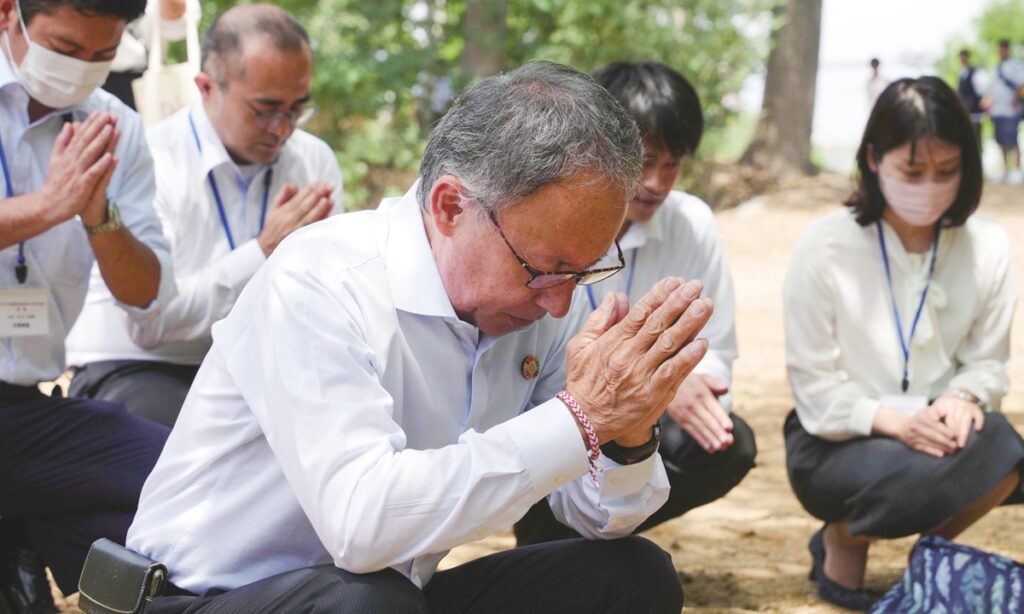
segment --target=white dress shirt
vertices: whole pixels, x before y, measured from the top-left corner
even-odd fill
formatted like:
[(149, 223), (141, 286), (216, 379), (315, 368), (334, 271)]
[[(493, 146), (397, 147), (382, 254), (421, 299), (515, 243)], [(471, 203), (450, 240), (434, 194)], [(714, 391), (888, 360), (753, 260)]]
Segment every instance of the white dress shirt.
[[(659, 455), (625, 468), (602, 456), (599, 488), (588, 474), (587, 452), (572, 414), (554, 395), (565, 386), (565, 345), (588, 312), (579, 300), (565, 320), (546, 318), (520, 331), (495, 338), (458, 319), (446, 293), (428, 244), (414, 189), (388, 211), (368, 211), (339, 216), (303, 230), (284, 241), (242, 293), (230, 315), (213, 327), (214, 341), (161, 456), (142, 491), (138, 513), (127, 537), (128, 547), (167, 565), (174, 584), (196, 593), (212, 587), (231, 589), (288, 570), (329, 562), (354, 573), (366, 573), (393, 566), (422, 588), (449, 549), (510, 527), (545, 495), (557, 517), (589, 538), (624, 537), (666, 501), (669, 487)], [(524, 378), (521, 363), (530, 355), (540, 359), (539, 378)]]
[[(115, 115), (121, 136), (115, 151), (118, 162), (107, 190), (108, 199), (118, 205), (123, 223), (136, 239), (147, 245), (160, 261), (161, 278), (157, 299), (143, 310), (118, 303), (115, 308), (122, 327), (127, 314), (141, 321), (151, 316), (174, 292), (174, 281), (167, 244), (152, 206), (154, 190), (153, 163), (145, 143), (142, 123), (137, 114), (107, 92), (98, 89), (79, 105), (50, 113), (30, 124), (27, 109), (30, 96), (16, 79), (5, 53), (0, 52), (0, 140), (11, 175), (14, 193), (20, 195), (37, 191), (45, 183), (54, 142), (63, 126), (63, 117), (70, 112), (75, 121), (84, 121), (90, 112), (99, 111)], [(18, 245), (0, 250), (0, 290), (45, 288), (49, 298), (49, 333), (44, 336), (0, 338), (0, 381), (22, 385), (31, 385), (56, 378), (65, 368), (65, 337), (81, 311), (94, 261), (93, 251), (80, 220), (74, 217), (25, 242), (24, 247), (28, 276), (25, 284), (19, 284), (15, 275)], [(5, 186), (0, 185), (0, 200), (5, 196)]]
[[(811, 224), (797, 244), (784, 286), (785, 324), (788, 375), (802, 426), (810, 433), (834, 441), (869, 435), (882, 396), (901, 394), (903, 359), (876, 226), (859, 227), (849, 209), (843, 208)], [(933, 399), (952, 389), (962, 389), (978, 397), (990, 409), (997, 409), (1008, 388), (1009, 333), (1017, 296), (1009, 237), (1000, 225), (983, 213), (974, 213), (963, 227), (942, 229), (934, 273), (910, 349), (908, 394)], [(906, 340), (928, 276), (930, 254), (908, 254), (892, 227), (882, 222), (891, 267), (895, 297)]]
[[(255, 237), (259, 236), (264, 197), (269, 208), (283, 185), (291, 182), (302, 188), (318, 180), (334, 187), (335, 212), (342, 210), (342, 179), (334, 153), (325, 142), (299, 129), (293, 133), (273, 164), (240, 169), (229, 156), (200, 104), (196, 104), (147, 129), (147, 136), (155, 162), (157, 191), (154, 205), (171, 248), (179, 294), (143, 327), (135, 325), (126, 328), (97, 269), (93, 271), (89, 294), (80, 320), (67, 339), (69, 364), (80, 365), (102, 360), (138, 360), (199, 365), (211, 345), (210, 330), (213, 323), (226, 316), (244, 286), (266, 259)], [(213, 174), (236, 248), (232, 252), (208, 175)], [(264, 182), (272, 171), (269, 190)], [(190, 116), (197, 130), (193, 134)]]
[[(589, 287), (586, 294), (591, 306), (599, 305), (604, 295), (609, 291), (626, 292), (632, 305), (661, 279), (670, 276), (701, 280), (704, 285), (703, 295), (712, 299), (715, 310), (699, 336), (709, 341), (709, 350), (693, 372), (712, 376), (730, 386), (732, 362), (737, 358), (737, 343), (734, 324), (734, 294), (730, 272), (713, 212), (707, 204), (698, 197), (679, 191), (672, 191), (649, 221), (632, 223), (620, 241), (626, 263), (625, 269), (604, 281)], [(732, 396), (730, 392), (719, 399), (726, 409), (730, 408)]]

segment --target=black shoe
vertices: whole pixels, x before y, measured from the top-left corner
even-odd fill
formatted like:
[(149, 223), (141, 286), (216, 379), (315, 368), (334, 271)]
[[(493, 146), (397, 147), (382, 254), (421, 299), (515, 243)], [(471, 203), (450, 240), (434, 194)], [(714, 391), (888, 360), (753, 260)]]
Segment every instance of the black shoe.
[[(5, 600), (11, 614), (60, 614), (54, 603), (46, 572), (38, 553), (28, 548), (19, 548), (9, 553), (0, 553), (0, 600)], [(0, 605), (1, 613), (4, 605)]]
[(816, 581), (817, 592), (820, 598), (825, 601), (846, 609), (860, 611), (867, 611), (875, 601), (862, 589), (849, 589), (828, 578), (824, 571), (825, 552), (824, 539), (825, 525), (814, 534), (809, 541), (808, 548), (812, 557), (812, 565), (808, 579)]

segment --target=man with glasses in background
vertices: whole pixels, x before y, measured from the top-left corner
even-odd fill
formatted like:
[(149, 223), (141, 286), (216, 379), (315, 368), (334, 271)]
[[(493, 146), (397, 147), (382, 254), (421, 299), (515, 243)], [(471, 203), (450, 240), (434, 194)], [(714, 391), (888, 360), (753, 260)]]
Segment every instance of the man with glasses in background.
[(202, 101), (149, 128), (147, 137), (155, 160), (157, 191), (154, 205), (171, 246), (179, 295), (144, 326), (126, 322), (98, 274), (94, 270), (85, 310), (68, 338), (69, 363), (79, 367), (71, 383), (71, 396), (120, 401), (137, 414), (172, 427), (200, 363), (211, 345), (211, 325), (227, 315), (245, 284), (283, 239), (298, 228), (322, 219), (341, 206), (342, 180), (334, 153), (324, 142), (298, 129), (316, 110), (310, 103), (313, 60), (306, 31), (289, 14), (269, 4), (237, 6), (218, 17), (205, 34), (202, 43), (202, 71), (196, 78)]

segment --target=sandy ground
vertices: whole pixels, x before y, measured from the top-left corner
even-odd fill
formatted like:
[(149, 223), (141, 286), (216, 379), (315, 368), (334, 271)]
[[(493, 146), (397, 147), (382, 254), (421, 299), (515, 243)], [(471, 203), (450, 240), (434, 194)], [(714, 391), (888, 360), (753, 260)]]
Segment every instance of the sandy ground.
[[(759, 447), (758, 464), (741, 485), (722, 499), (650, 531), (647, 535), (671, 553), (685, 590), (687, 610), (714, 613), (765, 612), (810, 613), (841, 612), (818, 601), (806, 576), (810, 562), (805, 543), (819, 523), (804, 512), (793, 496), (785, 474), (782, 423), (792, 404), (784, 367), (781, 288), (792, 245), (812, 220), (833, 209), (848, 190), (847, 179), (827, 175), (719, 214), (721, 229), (731, 262), (736, 289), (740, 357), (735, 366), (735, 408), (755, 429)], [(960, 541), (1024, 560), (1024, 507), (997, 509), (963, 535)], [(987, 186), (982, 209), (1000, 220), (1014, 237), (1018, 279), (1024, 270), (1024, 187)], [(877, 543), (871, 550), (867, 586), (881, 591), (892, 585), (901, 575), (913, 539)], [(1024, 396), (1019, 389), (1024, 371), (1024, 338), (1018, 325), (1013, 338), (1012, 388), (1003, 411), (1024, 432)], [(511, 533), (504, 533), (455, 549), (442, 564), (447, 566), (513, 546)]]

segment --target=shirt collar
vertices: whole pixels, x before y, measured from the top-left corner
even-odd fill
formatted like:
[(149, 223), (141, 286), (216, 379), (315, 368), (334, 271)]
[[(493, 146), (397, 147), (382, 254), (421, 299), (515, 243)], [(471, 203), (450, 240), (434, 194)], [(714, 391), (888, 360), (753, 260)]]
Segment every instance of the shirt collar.
[(663, 223), (662, 218), (672, 196), (670, 195), (658, 208), (652, 218), (643, 222), (632, 222), (626, 232), (619, 241), (620, 247), (625, 251), (642, 248), (649, 241), (661, 241), (663, 238)]
[(220, 166), (226, 164), (237, 170), (237, 166), (230, 157), (207, 115), (201, 101), (193, 104), (189, 111), (189, 117), (191, 121), (190, 130), (194, 125), (193, 146), (197, 137), (201, 147), (200, 157), (204, 177)]
[(389, 218), (389, 232), (385, 247), (385, 255), (388, 280), (396, 308), (403, 311), (433, 317), (458, 318), (445, 289), (428, 241), (421, 210), (416, 197), (417, 182), (405, 195), (385, 213)]

